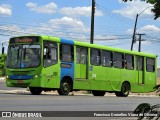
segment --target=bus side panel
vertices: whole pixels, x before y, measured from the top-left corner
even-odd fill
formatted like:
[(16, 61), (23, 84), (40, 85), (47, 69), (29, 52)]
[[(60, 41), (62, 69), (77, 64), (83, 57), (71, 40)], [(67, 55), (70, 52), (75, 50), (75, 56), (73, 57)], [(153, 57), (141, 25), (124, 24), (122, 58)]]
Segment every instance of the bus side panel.
[(110, 67), (108, 67), (107, 72), (107, 79), (110, 85), (110, 91), (120, 91), (121, 85), (120, 87), (121, 81), (121, 69)]
[(73, 82), (74, 77), (74, 63), (66, 62), (61, 62), (61, 66), (60, 64), (61, 68), (61, 75), (60, 79), (62, 80), (65, 76), (71, 77)]
[(155, 72), (146, 72), (145, 77), (145, 82), (144, 80), (145, 85), (144, 92), (150, 92), (155, 90), (153, 89), (156, 85), (156, 76)]
[(107, 80), (107, 67), (101, 67), (101, 70), (98, 71), (101, 77), (101, 83), (100, 90), (109, 91), (110, 91), (110, 86), (108, 81)]
[(90, 74), (89, 77), (91, 78), (89, 78), (91, 82), (91, 84), (90, 89), (93, 90), (107, 90), (107, 79), (106, 75), (107, 77), (106, 71), (106, 67), (98, 66), (91, 66), (92, 68), (89, 74)]
[(88, 79), (75, 79), (73, 89), (78, 90), (90, 90), (90, 83)]
[[(124, 84), (122, 83), (126, 81), (130, 83), (131, 91), (132, 93), (132, 89), (134, 92), (134, 87), (137, 83), (136, 78), (136, 72), (137, 71), (133, 70), (122, 69), (121, 72), (121, 85)], [(120, 85), (120, 87), (121, 87), (121, 86)]]
[(135, 71), (136, 75), (135, 73), (136, 78), (136, 82), (135, 82), (133, 86), (132, 84), (131, 92), (144, 92), (144, 88), (145, 84), (143, 84), (143, 82), (145, 78), (145, 72), (143, 71), (139, 71), (137, 70)]
[(59, 88), (59, 83), (60, 79), (59, 75), (60, 77), (60, 71), (59, 73), (60, 69), (60, 65), (58, 62), (57, 64), (50, 66), (46, 68), (43, 68), (42, 73), (42, 79), (41, 86), (45, 88)]

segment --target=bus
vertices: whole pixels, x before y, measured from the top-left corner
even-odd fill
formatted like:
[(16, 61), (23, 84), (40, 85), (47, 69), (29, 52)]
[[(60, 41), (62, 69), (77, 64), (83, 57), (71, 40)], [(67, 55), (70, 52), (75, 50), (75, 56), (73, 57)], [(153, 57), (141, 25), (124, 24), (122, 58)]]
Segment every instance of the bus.
[(145, 53), (132, 51), (118, 48), (114, 48), (110, 47), (71, 40), (51, 36), (33, 35), (29, 35), (27, 36), (22, 36), (14, 37), (10, 38), (8, 49), (6, 68), (6, 85), (9, 87), (18, 87), (29, 88), (31, 94), (35, 95), (39, 95), (42, 91), (57, 90), (59, 95), (68, 95), (70, 92), (75, 91), (83, 90), (84, 91), (91, 91), (94, 96), (104, 96), (106, 92), (113, 93), (117, 96), (126, 97), (128, 96), (130, 92), (135, 93), (139, 93), (150, 92), (154, 91), (154, 87), (156, 84), (156, 78), (157, 70), (156, 68), (157, 64), (156, 60), (157, 56), (152, 54)]

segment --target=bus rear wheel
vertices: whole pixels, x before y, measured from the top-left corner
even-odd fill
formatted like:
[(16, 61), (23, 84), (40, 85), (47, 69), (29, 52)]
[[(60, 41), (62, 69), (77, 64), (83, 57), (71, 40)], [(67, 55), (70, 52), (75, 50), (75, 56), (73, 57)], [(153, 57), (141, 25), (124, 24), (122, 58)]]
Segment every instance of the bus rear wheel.
[(40, 95), (42, 91), (42, 88), (34, 87), (29, 87), (30, 92), (34, 95)]
[(93, 90), (92, 93), (94, 96), (104, 96), (106, 92), (104, 91), (97, 91)]
[(127, 97), (129, 95), (130, 91), (130, 87), (129, 83), (125, 82), (126, 83), (123, 83), (121, 87), (121, 91), (119, 92), (115, 92), (116, 96), (119, 97)]
[(60, 85), (60, 89), (57, 90), (58, 94), (61, 95), (67, 95), (71, 92), (72, 88), (71, 82), (68, 80), (62, 80), (61, 84)]

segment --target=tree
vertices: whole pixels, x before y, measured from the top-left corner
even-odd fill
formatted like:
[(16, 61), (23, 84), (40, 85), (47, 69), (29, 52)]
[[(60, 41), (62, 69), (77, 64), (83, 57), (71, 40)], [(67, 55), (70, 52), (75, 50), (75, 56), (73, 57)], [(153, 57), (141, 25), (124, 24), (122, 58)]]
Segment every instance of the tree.
[(6, 54), (1, 54), (0, 57), (0, 76), (5, 76), (6, 62), (6, 56), (7, 58)]
[[(160, 0), (140, 0), (142, 1), (146, 1), (148, 3), (153, 4), (154, 8), (150, 10), (154, 13), (155, 18), (154, 16), (154, 18), (155, 20), (160, 17)], [(131, 1), (133, 0), (123, 0), (124, 2)]]

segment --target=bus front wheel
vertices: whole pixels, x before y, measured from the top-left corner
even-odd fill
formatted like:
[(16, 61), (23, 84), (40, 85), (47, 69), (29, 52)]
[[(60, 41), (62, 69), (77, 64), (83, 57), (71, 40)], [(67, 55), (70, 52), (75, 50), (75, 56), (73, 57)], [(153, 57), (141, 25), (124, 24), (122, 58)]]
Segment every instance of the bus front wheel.
[(29, 87), (30, 92), (34, 95), (40, 95), (42, 91), (42, 88), (34, 87)]
[(104, 96), (106, 92), (104, 91), (97, 91), (93, 90), (92, 93), (94, 96)]
[(70, 81), (66, 79), (67, 80), (62, 80), (61, 84), (60, 85), (60, 89), (57, 90), (58, 94), (61, 95), (68, 95), (72, 89), (72, 86)]
[(130, 87), (129, 83), (125, 82), (126, 83), (123, 83), (121, 87), (121, 91), (119, 92), (116, 91), (115, 93), (117, 97), (127, 97), (129, 95), (130, 91)]

